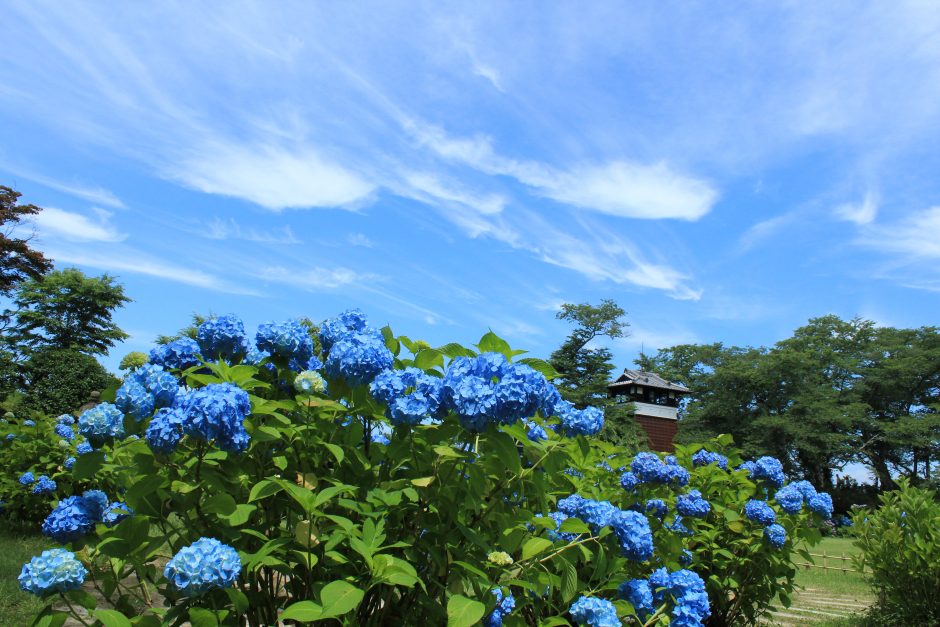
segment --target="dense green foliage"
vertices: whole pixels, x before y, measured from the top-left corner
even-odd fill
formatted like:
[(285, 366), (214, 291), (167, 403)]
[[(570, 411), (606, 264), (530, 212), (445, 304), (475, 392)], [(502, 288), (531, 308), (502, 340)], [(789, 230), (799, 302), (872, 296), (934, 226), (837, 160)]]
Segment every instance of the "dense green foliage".
[(104, 390), (115, 385), (117, 381), (94, 357), (75, 350), (46, 348), (32, 353), (24, 366), (25, 388), (29, 392), (21, 406), (28, 411), (37, 411), (52, 415), (72, 412), (88, 400), (90, 392)]
[(639, 360), (640, 366), (687, 385), (693, 392), (681, 415), (680, 438), (690, 442), (721, 433), (731, 433), (749, 454), (771, 454), (782, 458), (789, 471), (797, 473), (826, 488), (832, 486), (832, 472), (850, 461), (870, 465), (884, 488), (894, 487), (893, 476), (904, 475), (915, 481), (929, 478), (931, 460), (940, 458), (940, 332), (937, 328), (901, 329), (875, 326), (872, 322), (859, 319), (846, 321), (832, 315), (811, 320), (773, 348), (727, 347), (721, 344), (675, 346)]
[(34, 205), (22, 205), (17, 203), (22, 194), (6, 186), (0, 185), (0, 294), (6, 294), (19, 284), (29, 279), (35, 280), (39, 279), (52, 268), (52, 263), (40, 252), (31, 248), (29, 244), (30, 236), (24, 237), (23, 220), (39, 213), (42, 209)]
[(119, 370), (124, 371), (133, 371), (147, 363), (148, 363), (148, 357), (145, 353), (137, 351), (133, 351), (126, 354), (122, 359), (119, 365)]
[[(733, 470), (691, 463), (698, 446), (680, 447), (672, 464), (689, 470), (688, 484), (646, 482), (628, 490), (621, 487), (621, 473), (633, 456), (609, 442), (581, 435), (569, 438), (546, 427), (546, 439), (530, 439), (525, 422), (491, 423), (478, 433), (467, 430), (453, 413), (425, 424), (394, 426), (386, 443), (369, 435), (388, 421), (385, 405), (373, 399), (368, 387), (330, 378), (327, 393), (298, 392), (286, 360), (265, 357), (258, 365), (205, 362), (177, 375), (193, 390), (226, 381), (250, 393), (250, 413), (244, 423), (251, 438), (245, 453), (228, 452), (202, 440), (185, 438), (171, 454), (155, 453), (143, 437), (148, 421), (124, 417), (126, 436), (78, 458), (72, 476), (123, 499), (135, 514), (110, 528), (100, 524), (91, 534), (70, 544), (96, 574), (94, 584), (103, 598), (134, 624), (255, 625), (335, 619), (347, 625), (429, 624), (473, 625), (495, 609), (494, 587), (515, 596), (515, 610), (503, 618), (506, 625), (564, 625), (572, 601), (580, 594), (617, 599), (616, 588), (627, 579), (649, 577), (654, 569), (693, 569), (704, 579), (716, 625), (757, 619), (777, 597), (785, 603), (795, 571), (791, 563), (800, 545), (819, 538), (807, 522), (817, 516), (804, 509), (798, 515), (776, 514), (788, 537), (779, 549), (764, 540), (763, 525), (743, 517), (744, 505), (751, 498), (765, 498), (767, 486), (734, 467), (742, 460), (726, 435), (707, 446), (728, 456)], [(169, 586), (157, 565), (204, 535), (237, 548), (242, 564), (235, 587), (187, 598)], [(574, 493), (648, 521), (655, 551), (651, 557), (628, 558), (612, 528), (571, 518), (557, 528), (547, 515)], [(394, 354), (395, 368), (415, 367), (440, 378), (450, 361), (476, 352), (452, 343), (436, 349), (384, 330), (385, 344)], [(675, 527), (677, 500), (695, 488), (711, 505), (702, 518), (686, 517)], [(98, 606), (95, 596), (76, 590), (65, 594), (68, 603), (83, 605), (105, 624), (127, 624)], [(479, 351), (519, 357), (504, 341), (489, 333), (478, 344)], [(662, 499), (669, 515), (635, 515), (653, 498)], [(60, 602), (50, 600), (43, 619), (54, 625), (65, 618)], [(667, 594), (660, 609), (645, 624), (666, 624), (673, 602)], [(620, 618), (638, 623), (634, 608), (624, 600), (615, 600)], [(156, 588), (168, 600), (168, 608), (146, 602)], [(558, 418), (536, 414), (532, 420), (545, 426), (558, 425)], [(546, 363), (530, 359), (529, 365), (551, 372)]]
[(875, 590), (877, 601), (870, 618), (876, 625), (940, 625), (940, 505), (933, 491), (911, 487), (907, 481), (901, 479), (898, 490), (884, 493), (880, 497), (880, 506), (875, 510), (861, 510), (853, 517), (857, 546), (862, 550), (857, 559), (858, 566), (869, 569), (871, 583)]

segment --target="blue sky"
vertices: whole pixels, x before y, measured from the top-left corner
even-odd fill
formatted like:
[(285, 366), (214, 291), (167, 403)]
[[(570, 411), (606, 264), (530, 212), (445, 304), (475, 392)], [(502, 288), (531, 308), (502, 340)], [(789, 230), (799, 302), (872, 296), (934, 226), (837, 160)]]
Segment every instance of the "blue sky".
[(609, 344), (622, 368), (639, 352), (685, 342), (772, 344), (812, 317), (830, 313), (904, 327), (936, 324), (940, 290), (940, 11), (929, 3), (752, 3), (733, 7), (707, 2), (286, 3), (141, 3), (11, 1), (0, 7), (5, 42), (0, 51), (0, 180), (47, 210), (37, 219), (37, 245), (63, 266), (117, 275), (134, 301), (116, 316), (131, 337), (105, 361), (112, 369), (129, 350), (146, 350), (156, 335), (183, 327), (192, 312), (240, 313), (251, 330), (262, 321), (304, 315), (320, 320), (352, 306), (364, 309), (374, 322), (434, 343), (475, 341), (490, 327), (516, 346), (545, 357), (569, 330), (553, 316), (559, 304), (613, 298), (627, 310), (633, 335)]

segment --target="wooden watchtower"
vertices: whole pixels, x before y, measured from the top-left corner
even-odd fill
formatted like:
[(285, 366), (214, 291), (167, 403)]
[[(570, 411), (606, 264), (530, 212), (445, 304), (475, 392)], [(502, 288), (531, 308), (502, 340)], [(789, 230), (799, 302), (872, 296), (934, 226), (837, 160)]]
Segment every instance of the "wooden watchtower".
[(677, 420), (677, 412), (679, 401), (683, 395), (689, 394), (690, 390), (682, 385), (668, 381), (654, 373), (644, 371), (625, 369), (622, 375), (608, 385), (608, 396), (618, 403), (631, 403), (635, 406), (634, 417), (646, 433), (651, 450), (669, 452), (674, 452), (674, 439), (678, 429)]

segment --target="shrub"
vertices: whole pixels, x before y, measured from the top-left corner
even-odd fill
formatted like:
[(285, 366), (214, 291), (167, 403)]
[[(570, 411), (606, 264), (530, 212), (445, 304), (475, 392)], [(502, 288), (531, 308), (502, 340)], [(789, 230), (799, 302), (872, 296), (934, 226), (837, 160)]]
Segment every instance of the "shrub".
[(24, 404), (27, 409), (53, 415), (74, 411), (88, 398), (89, 392), (96, 390), (100, 391), (111, 385), (114, 379), (98, 362), (95, 358), (75, 350), (57, 349), (41, 349), (33, 354), (25, 365), (26, 376), (29, 383), (28, 392)]
[(940, 625), (940, 506), (933, 491), (912, 487), (902, 478), (898, 490), (885, 493), (879, 497), (880, 505), (876, 510), (859, 510), (853, 515), (855, 543), (861, 550), (857, 560), (858, 566), (868, 568), (871, 573), (869, 577), (878, 598), (871, 617), (874, 624), (895, 625)]
[[(799, 543), (819, 537), (808, 523), (820, 518), (808, 507), (786, 514), (774, 500), (779, 463), (767, 457), (735, 471), (742, 461), (726, 435), (707, 445), (712, 454), (699, 454), (699, 447), (680, 447), (674, 456), (627, 452), (597, 437), (604, 419), (599, 409), (578, 410), (562, 400), (548, 379), (555, 373), (544, 361), (523, 358), (490, 332), (472, 350), (453, 343), (437, 348), (370, 327), (361, 312), (348, 312), (321, 325), (321, 351), (305, 337), (306, 325), (263, 325), (254, 343), (234, 315), (211, 320), (198, 328), (198, 363), (157, 354), (162, 365), (141, 366), (116, 393), (116, 401), (82, 414), (77, 429), (101, 449), (79, 456), (72, 476), (97, 488), (61, 501), (43, 525), (47, 533), (66, 542), (90, 573), (102, 598), (136, 625), (305, 623), (334, 618), (348, 624), (564, 624), (569, 620), (601, 626), (622, 620), (646, 624), (700, 625), (711, 614), (714, 625), (761, 616), (776, 596), (785, 600), (795, 571), (790, 560)], [(45, 607), (42, 621), (62, 620), (69, 604), (79, 603), (104, 622), (113, 618), (85, 591), (68, 591)], [(777, 521), (773, 529), (745, 517), (746, 503), (761, 499)], [(155, 587), (167, 601), (164, 608), (146, 602)], [(167, 375), (179, 381), (178, 389), (167, 389)], [(817, 498), (804, 487), (799, 499)], [(190, 354), (192, 345), (171, 353)]]

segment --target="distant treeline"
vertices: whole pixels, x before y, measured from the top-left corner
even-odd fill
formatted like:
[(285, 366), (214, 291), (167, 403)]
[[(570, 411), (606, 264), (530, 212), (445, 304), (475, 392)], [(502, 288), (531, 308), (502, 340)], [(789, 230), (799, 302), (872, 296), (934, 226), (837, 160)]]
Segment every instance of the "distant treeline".
[(858, 318), (847, 321), (831, 315), (813, 319), (787, 339), (769, 347), (728, 347), (721, 344), (681, 345), (659, 351), (655, 356), (642, 356), (637, 363), (642, 368), (688, 385), (692, 392), (681, 411), (679, 439), (687, 443), (722, 433), (730, 433), (749, 454), (773, 454), (785, 462), (790, 472), (800, 473), (824, 490), (832, 487), (834, 471), (851, 462), (860, 462), (872, 468), (882, 489), (895, 488), (894, 477), (907, 476), (914, 482), (936, 481), (930, 470), (940, 457), (940, 328), (901, 329), (877, 326), (871, 321)]

